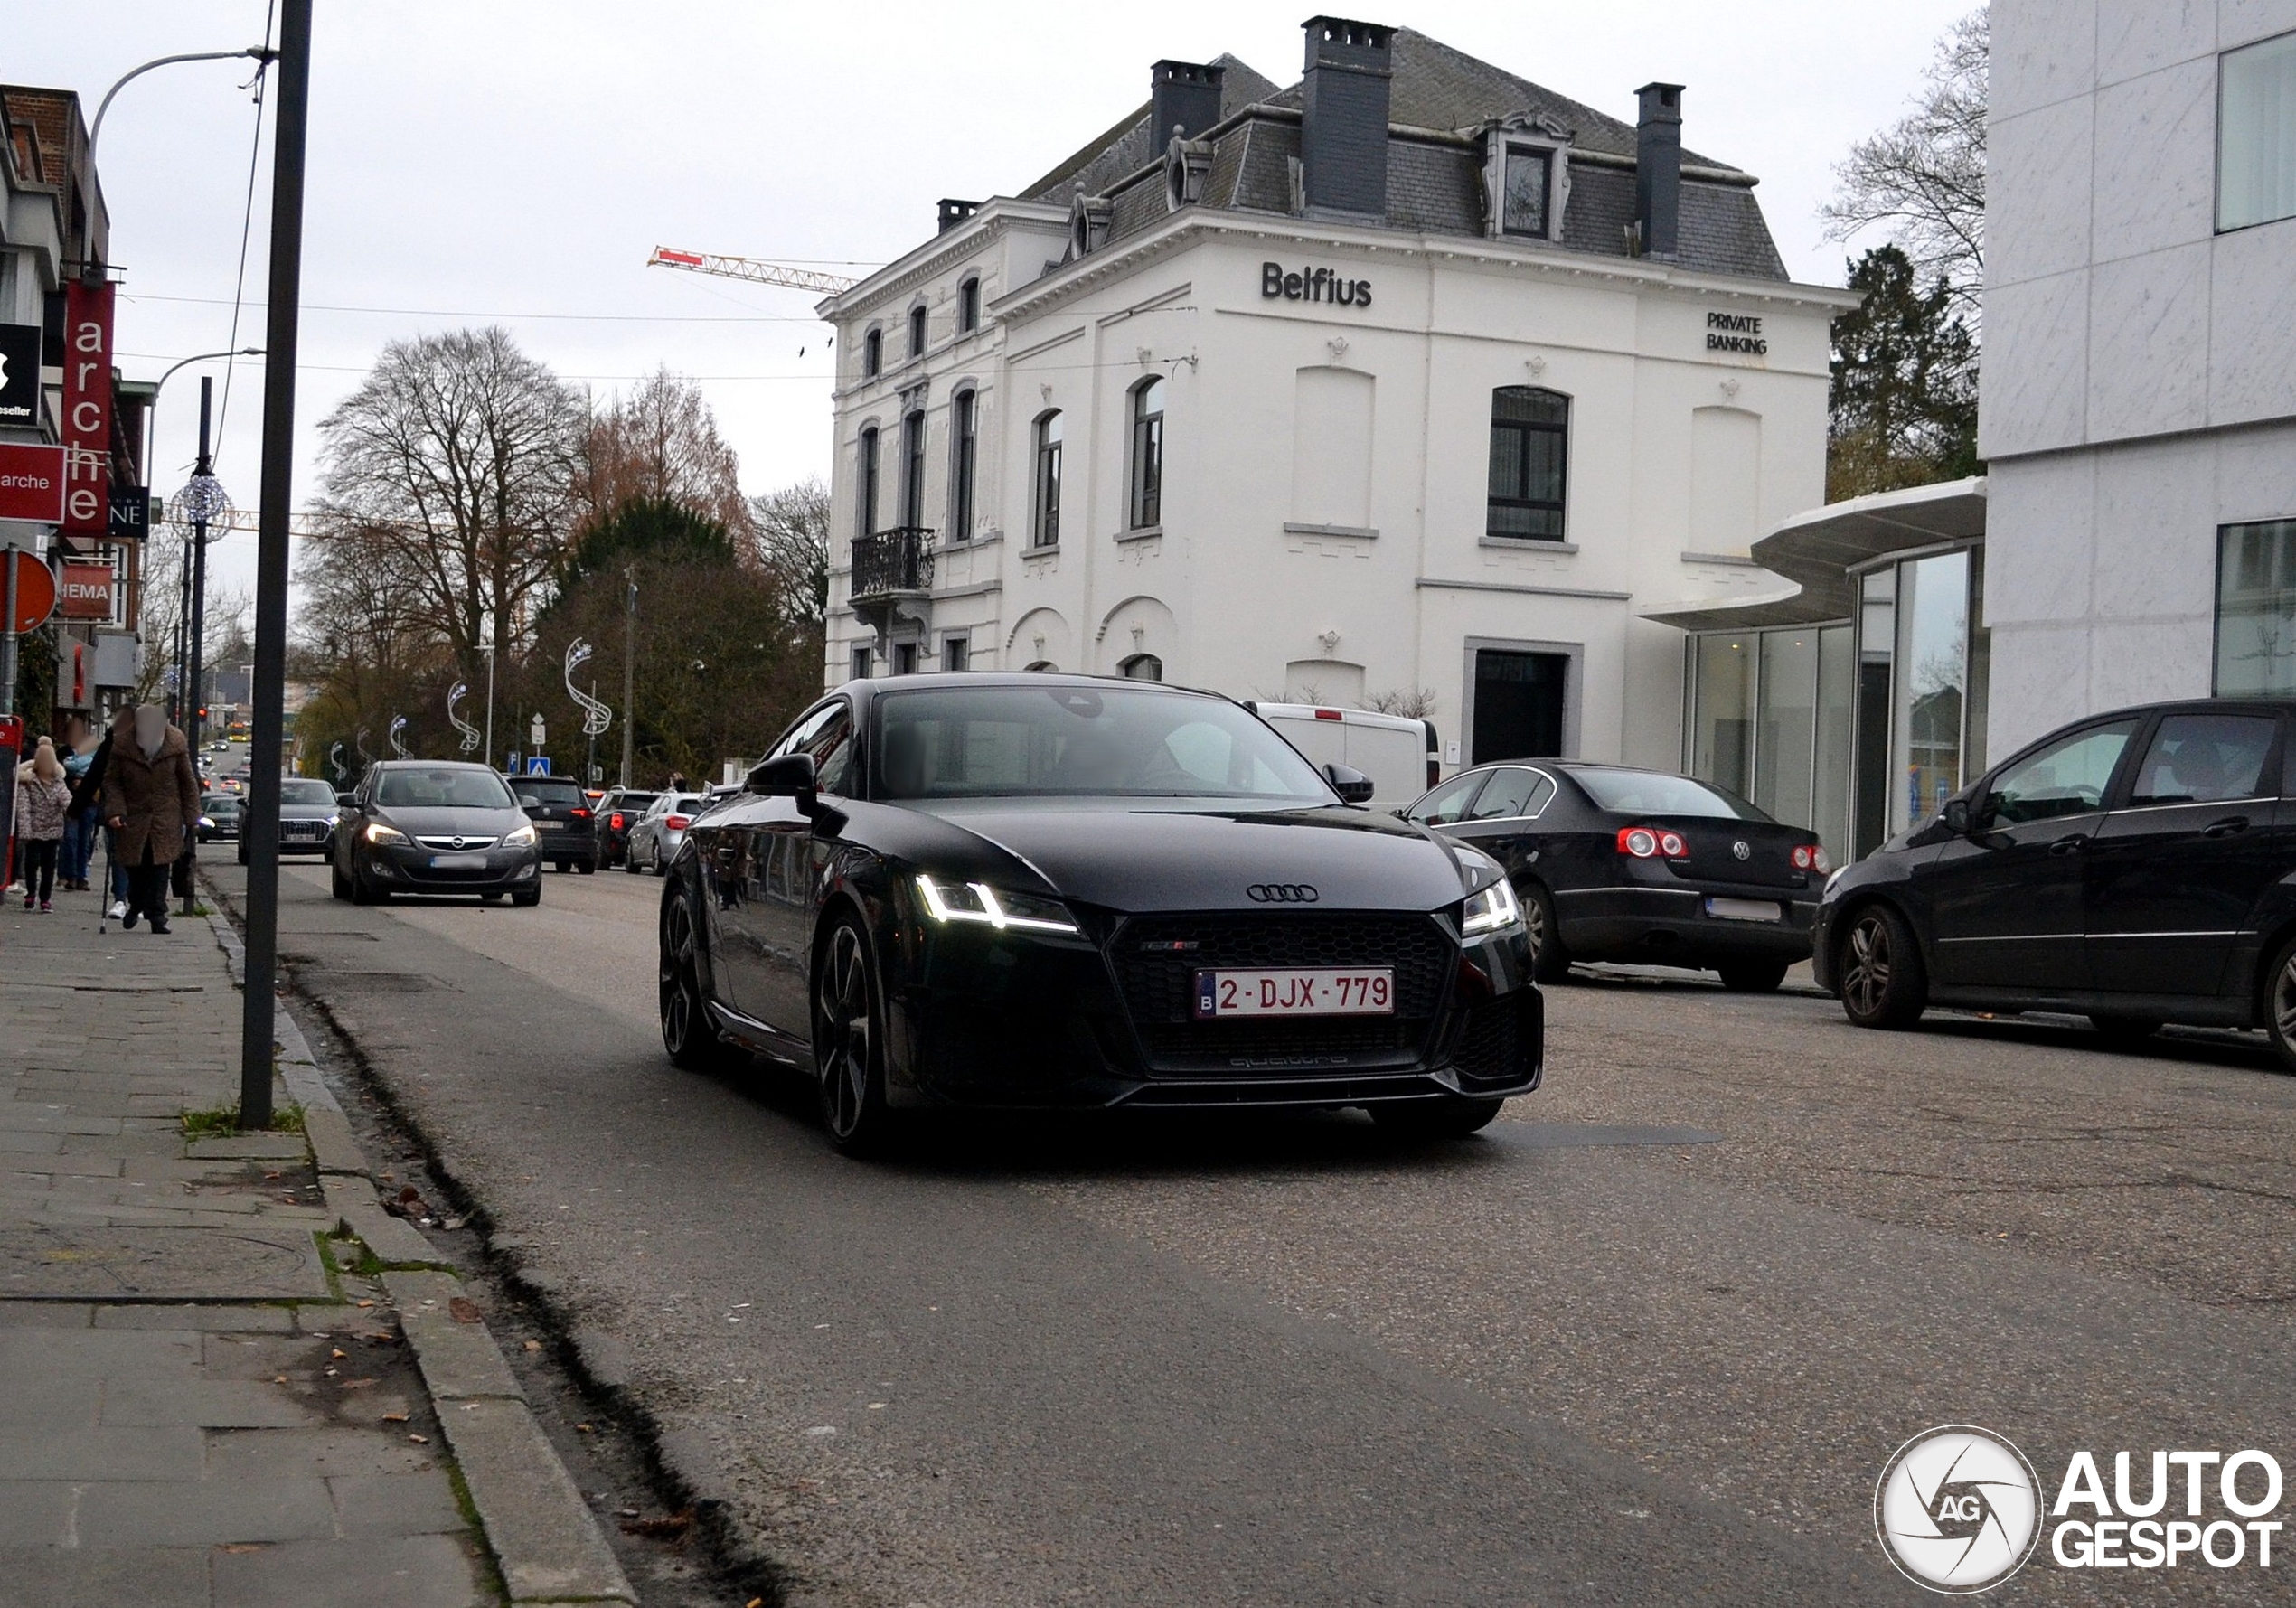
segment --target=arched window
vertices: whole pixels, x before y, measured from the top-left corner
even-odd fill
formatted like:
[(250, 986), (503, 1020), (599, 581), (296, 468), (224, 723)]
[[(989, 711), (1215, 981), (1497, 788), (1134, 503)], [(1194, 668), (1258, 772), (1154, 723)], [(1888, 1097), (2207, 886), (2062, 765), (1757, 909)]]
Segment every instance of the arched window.
[(1560, 541), (1564, 535), (1569, 399), (1554, 391), (1526, 386), (1506, 386), (1494, 390), (1490, 438), (1487, 535), (1497, 538)]
[(957, 327), (960, 334), (974, 332), (979, 326), (980, 305), (980, 283), (977, 277), (966, 277), (958, 287)]
[(882, 329), (871, 328), (865, 334), (863, 344), (863, 374), (865, 378), (874, 378), (881, 372), (882, 362)]
[(1031, 545), (1040, 548), (1058, 545), (1059, 538), (1062, 461), (1062, 416), (1057, 409), (1040, 415), (1035, 423), (1031, 537)]
[(1161, 659), (1154, 654), (1138, 654), (1121, 661), (1119, 668), (1122, 675), (1127, 679), (1157, 682), (1162, 681), (1163, 667)]
[(977, 392), (969, 389), (955, 392), (950, 403), (950, 449), (951, 482), (946, 535), (951, 542), (969, 541), (974, 535), (978, 416)]
[(923, 355), (927, 343), (927, 313), (926, 306), (921, 304), (911, 308), (908, 314), (908, 354), (911, 359)]
[(880, 431), (872, 425), (861, 429), (858, 445), (856, 488), (857, 535), (871, 534), (876, 527), (880, 470)]
[(1140, 382), (1132, 391), (1130, 492), (1127, 525), (1133, 531), (1154, 527), (1161, 523), (1161, 487), (1163, 446), (1165, 381), (1160, 375)]
[(922, 527), (924, 512), (926, 437), (926, 418), (921, 409), (914, 409), (905, 415), (902, 423), (902, 443), (901, 525), (911, 528)]

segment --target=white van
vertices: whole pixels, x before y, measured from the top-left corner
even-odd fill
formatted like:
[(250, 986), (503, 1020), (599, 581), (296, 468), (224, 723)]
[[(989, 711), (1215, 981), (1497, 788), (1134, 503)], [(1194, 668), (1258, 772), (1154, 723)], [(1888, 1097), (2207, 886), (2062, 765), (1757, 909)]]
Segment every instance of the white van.
[(1430, 720), (1358, 710), (1311, 705), (1247, 701), (1244, 705), (1282, 735), (1313, 765), (1343, 764), (1370, 777), (1376, 789), (1369, 808), (1392, 811), (1406, 807), (1441, 780), (1436, 728)]

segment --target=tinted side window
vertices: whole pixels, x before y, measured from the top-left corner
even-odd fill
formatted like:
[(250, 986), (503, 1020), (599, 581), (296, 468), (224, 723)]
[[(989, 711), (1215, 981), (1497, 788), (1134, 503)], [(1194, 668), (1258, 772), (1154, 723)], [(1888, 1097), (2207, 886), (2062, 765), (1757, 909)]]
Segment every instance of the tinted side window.
[(2137, 725), (2131, 720), (2087, 729), (2065, 738), (2005, 770), (1992, 784), (1987, 800), (1987, 813), (1993, 822), (2008, 824), (2082, 813), (2100, 807), (2119, 761)]
[(828, 711), (831, 718), (826, 723), (821, 723), (802, 748), (815, 759), (817, 784), (822, 792), (845, 794), (850, 784), (854, 747), (854, 726), (849, 710), (842, 703)]
[(770, 752), (767, 757), (779, 757), (801, 751), (809, 751), (814, 739), (844, 710), (843, 703), (830, 703), (807, 714), (799, 720)]
[(2216, 802), (2256, 797), (2265, 759), (2277, 734), (2278, 720), (2266, 716), (2209, 714), (2164, 716), (2138, 770), (2130, 803), (2136, 804)]
[(1538, 774), (1524, 768), (1507, 767), (1495, 772), (1491, 782), (1476, 798), (1465, 819), (1483, 821), (1520, 817), (1529, 813), (1532, 799), (1542, 779)]
[(1476, 791), (1488, 778), (1488, 773), (1471, 772), (1438, 787), (1407, 812), (1407, 818), (1424, 825), (1439, 826), (1453, 823), (1463, 818)]

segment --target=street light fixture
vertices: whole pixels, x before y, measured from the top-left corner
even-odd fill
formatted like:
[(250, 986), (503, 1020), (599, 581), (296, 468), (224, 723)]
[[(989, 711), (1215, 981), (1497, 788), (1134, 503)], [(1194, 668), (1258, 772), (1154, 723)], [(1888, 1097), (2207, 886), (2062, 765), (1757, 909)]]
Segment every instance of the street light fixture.
[(175, 54), (152, 60), (132, 69), (114, 82), (103, 97), (89, 132), (86, 159), (89, 171), (93, 172), (95, 153), (108, 108), (118, 92), (129, 82), (146, 72), (165, 65), (214, 60), (250, 59), (259, 61), (259, 69), (265, 69), (279, 56), (278, 52), (265, 46), (240, 50)]

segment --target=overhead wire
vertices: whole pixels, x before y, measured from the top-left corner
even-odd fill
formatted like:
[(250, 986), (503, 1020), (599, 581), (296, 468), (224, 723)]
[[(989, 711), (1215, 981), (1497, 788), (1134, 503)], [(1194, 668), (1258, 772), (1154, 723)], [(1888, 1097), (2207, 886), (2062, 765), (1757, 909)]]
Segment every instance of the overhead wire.
[[(231, 354), (227, 358), (223, 397), (213, 437), (219, 447), (225, 437), (237, 357), (240, 319), (245, 299), (245, 277), (262, 134), (264, 103), (269, 61), (259, 61), (253, 82), (255, 114), (232, 306), (231, 337), (226, 345)], [(269, 50), (277, 0), (268, 0), (263, 34), (266, 50)]]

